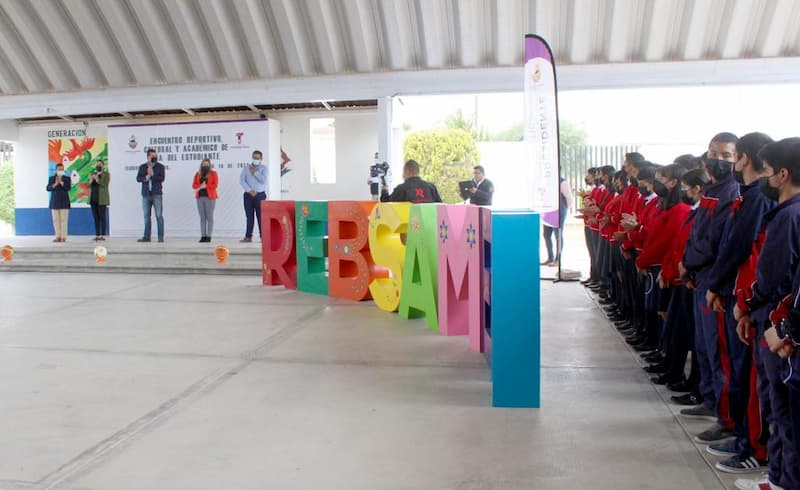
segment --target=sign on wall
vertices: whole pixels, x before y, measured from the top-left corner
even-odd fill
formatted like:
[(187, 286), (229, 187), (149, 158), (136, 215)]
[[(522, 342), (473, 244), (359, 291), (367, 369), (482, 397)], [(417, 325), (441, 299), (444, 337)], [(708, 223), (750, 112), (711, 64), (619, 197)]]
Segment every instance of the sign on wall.
[[(159, 160), (167, 167), (164, 185), (163, 210), (166, 236), (199, 236), (199, 221), (192, 181), (203, 159), (208, 157), (219, 176), (218, 198), (214, 215), (214, 236), (243, 236), (246, 222), (243, 206), (243, 190), (240, 185), (240, 175), (251, 160), (252, 152), (258, 150), (263, 152), (265, 165), (268, 160), (269, 128), (270, 120), (253, 120), (108, 126), (110, 170), (112, 174), (111, 190), (112, 194), (111, 217), (115, 235), (128, 236), (141, 235), (143, 227), (141, 199), (141, 184), (135, 181), (139, 166), (145, 162), (147, 148), (153, 148), (158, 152)], [(277, 172), (269, 172), (268, 179), (281, 179)]]
[(95, 169), (95, 163), (98, 158), (106, 161), (108, 154), (108, 138), (86, 138), (86, 129), (48, 130), (48, 161), (47, 176), (54, 175), (56, 166), (59, 162), (64, 165), (65, 175), (70, 177), (71, 181), (70, 198), (71, 203), (79, 203), (88, 204), (90, 190), (88, 182), (89, 174)]

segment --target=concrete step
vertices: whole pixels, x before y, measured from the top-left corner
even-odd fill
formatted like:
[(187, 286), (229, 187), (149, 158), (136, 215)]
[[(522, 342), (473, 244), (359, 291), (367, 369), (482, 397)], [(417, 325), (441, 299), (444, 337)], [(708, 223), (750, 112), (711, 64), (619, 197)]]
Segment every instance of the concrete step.
[[(15, 237), (0, 245), (11, 244), (14, 248), (14, 256), (10, 262), (0, 262), (0, 271), (19, 272), (55, 272), (59, 273), (78, 272), (96, 272), (174, 274), (198, 274), (261, 275), (261, 243), (240, 244), (237, 238), (215, 240), (211, 243), (198, 243), (196, 239), (170, 239), (164, 243), (137, 243), (135, 239), (114, 238), (103, 242), (97, 242), (85, 237), (70, 237), (66, 243), (53, 243), (51, 238), (37, 237)], [(214, 252), (215, 247), (223, 243), (229, 250), (229, 256), (225, 264), (218, 264)], [(107, 248), (107, 257), (104, 263), (97, 263), (93, 251), (98, 244)]]

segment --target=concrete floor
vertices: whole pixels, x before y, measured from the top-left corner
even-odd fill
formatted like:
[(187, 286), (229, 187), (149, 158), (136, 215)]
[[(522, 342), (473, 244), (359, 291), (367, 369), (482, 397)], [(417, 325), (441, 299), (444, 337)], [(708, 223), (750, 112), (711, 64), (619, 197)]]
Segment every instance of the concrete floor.
[(543, 406), (542, 410), (491, 409), (489, 375), (481, 355), (468, 351), (465, 338), (444, 338), (425, 329), (421, 321), (407, 321), (380, 311), (370, 303), (358, 304), (260, 286), (258, 278), (215, 276), (172, 276), (105, 274), (50, 274), (1, 272), (0, 283), (0, 489), (50, 489), (364, 489), (720, 489), (733, 478), (720, 479), (687, 434), (705, 427), (680, 421), (640, 369), (634, 357), (578, 284), (543, 284)]

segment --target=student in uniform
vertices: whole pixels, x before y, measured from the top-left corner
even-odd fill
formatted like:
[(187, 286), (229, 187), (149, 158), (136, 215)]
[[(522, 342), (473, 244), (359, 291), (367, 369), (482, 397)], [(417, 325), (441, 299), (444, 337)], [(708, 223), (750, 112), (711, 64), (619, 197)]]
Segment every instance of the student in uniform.
[(594, 244), (589, 223), (591, 217), (588, 210), (593, 203), (592, 197), (594, 193), (597, 168), (588, 168), (584, 180), (586, 187), (579, 195), (582, 201), (580, 210), (578, 208), (579, 217), (584, 221), (584, 229), (585, 241), (590, 261), (590, 277), (580, 283), (586, 287), (593, 282), (595, 266), (593, 261), (594, 257)]
[[(604, 179), (604, 174), (603, 169), (606, 167), (602, 167), (597, 170), (594, 180), (595, 186), (591, 193), (588, 206), (585, 206), (584, 212), (589, 216), (588, 223), (590, 230), (590, 235), (593, 246), (592, 265), (592, 269), (590, 277), (590, 281), (586, 286), (597, 293), (603, 289), (602, 278), (603, 274), (602, 270), (603, 266), (602, 261), (601, 241), (599, 231), (600, 226), (598, 219), (601, 217), (602, 209), (607, 203), (611, 196)], [(606, 175), (610, 172), (606, 171)]]
[[(655, 177), (658, 166), (651, 164), (642, 168), (638, 171), (637, 176), (641, 194), (645, 196), (636, 212), (632, 215), (623, 217), (622, 224), (627, 233), (626, 239), (622, 246), (624, 250), (633, 250), (637, 256), (641, 254), (653, 221), (661, 211), (658, 196), (654, 190)], [(632, 331), (625, 331), (626, 341), (636, 349), (642, 351), (655, 349), (655, 336), (653, 331), (656, 327), (652, 324), (652, 315), (657, 314), (650, 309), (651, 305), (646, 303), (646, 293), (648, 285), (642, 276), (637, 273), (636, 300), (641, 308), (641, 313)]]
[[(780, 329), (780, 306), (783, 299), (792, 292), (793, 280), (800, 270), (800, 138), (789, 138), (765, 146), (758, 154), (765, 166), (767, 176), (761, 178), (759, 185), (763, 194), (779, 204), (764, 216), (763, 228), (754, 246), (754, 252), (748, 262), (749, 268), (742, 269), (737, 280), (737, 303), (733, 314), (738, 321), (737, 333), (744, 342), (752, 343), (758, 354), (758, 388), (762, 411), (770, 422), (771, 429), (767, 446), (769, 467), (767, 478), (755, 481), (737, 480), (736, 487), (744, 489), (780, 488), (789, 489), (800, 489), (800, 458), (796, 449), (796, 434), (793, 430), (793, 396), (783, 379), (784, 363), (778, 352), (786, 354), (793, 349)], [(755, 270), (754, 279), (746, 273)]]
[(691, 231), (682, 262), (679, 266), (682, 277), (686, 277), (690, 288), (694, 288), (694, 312), (696, 332), (695, 347), (701, 374), (700, 390), (704, 401), (703, 405), (681, 410), (681, 414), (691, 417), (704, 418), (716, 417), (716, 423), (695, 436), (695, 442), (708, 444), (732, 437), (733, 423), (730, 414), (727, 392), (723, 392), (725, 378), (719, 351), (720, 331), (724, 331), (723, 316), (707, 308), (706, 297), (709, 280), (709, 274), (718, 253), (723, 229), (730, 212), (732, 203), (739, 196), (739, 186), (732, 174), (731, 167), (737, 161), (736, 150), (737, 137), (731, 133), (720, 133), (711, 138), (705, 163), (713, 182), (706, 188)]
[[(774, 205), (759, 189), (759, 180), (766, 172), (763, 162), (758, 156), (759, 151), (773, 140), (763, 133), (749, 133), (738, 140), (736, 144), (738, 160), (733, 167), (734, 178), (740, 186), (740, 197), (734, 201), (730, 215), (725, 224), (717, 257), (709, 273), (708, 288), (706, 298), (708, 308), (724, 316), (724, 328), (719, 337), (719, 349), (724, 379), (723, 392), (728, 393), (730, 416), (733, 421), (734, 439), (709, 445), (708, 452), (727, 458), (716, 464), (717, 469), (730, 473), (741, 473), (759, 471), (766, 467), (767, 450), (763, 442), (758, 440), (758, 436), (764, 432), (760, 428), (765, 427), (757, 413), (752, 410), (748, 421), (749, 392), (753, 354), (750, 346), (739, 341), (736, 331), (737, 322), (733, 315), (735, 281), (739, 269), (749, 258), (752, 247), (762, 227), (763, 217)], [(756, 404), (758, 393), (753, 393)]]
[(710, 178), (704, 168), (697, 168), (688, 172), (682, 176), (682, 189), (687, 199), (687, 203), (691, 203), (691, 210), (682, 224), (674, 241), (673, 246), (663, 264), (661, 274), (658, 280), (661, 287), (671, 287), (673, 291), (667, 311), (667, 321), (672, 327), (665, 343), (667, 351), (663, 357), (669, 366), (663, 376), (667, 379), (667, 388), (672, 391), (689, 393), (682, 396), (673, 396), (672, 401), (681, 405), (695, 406), (703, 402), (699, 390), (699, 371), (696, 355), (692, 354), (691, 371), (689, 377), (685, 378), (685, 366), (689, 351), (693, 350), (694, 346), (695, 331), (693, 311), (693, 291), (688, 289), (679, 272), (679, 267), (703, 194), (703, 190), (710, 182)]
[(604, 166), (600, 168), (601, 181), (605, 191), (603, 198), (597, 205), (599, 210), (595, 217), (595, 226), (598, 234), (599, 242), (596, 259), (599, 265), (599, 285), (592, 288), (595, 292), (599, 294), (601, 300), (607, 301), (611, 293), (611, 265), (610, 261), (611, 255), (610, 244), (607, 238), (602, 232), (604, 218), (608, 216), (611, 212), (610, 205), (616, 194), (613, 188), (612, 183), (613, 177), (617, 170), (612, 166)]
[(619, 274), (621, 263), (621, 255), (614, 236), (621, 218), (621, 208), (623, 193), (628, 182), (626, 173), (622, 170), (614, 174), (610, 185), (614, 195), (607, 205), (601, 220), (601, 237), (608, 246), (606, 271), (609, 282), (609, 293), (607, 298), (599, 301), (602, 306), (607, 306), (608, 318), (613, 321), (622, 320), (619, 308), (622, 303), (622, 282)]
[[(650, 225), (653, 231), (649, 232), (642, 250), (636, 260), (636, 267), (640, 274), (646, 278), (646, 308), (648, 319), (646, 346), (659, 346), (663, 348), (662, 321), (659, 312), (667, 311), (669, 288), (660, 288), (657, 281), (662, 265), (676, 238), (682, 224), (690, 212), (689, 204), (683, 203), (680, 178), (687, 172), (684, 167), (673, 164), (659, 169), (653, 182), (654, 191), (659, 198), (660, 211), (652, 220)], [(668, 365), (665, 361), (648, 365), (644, 371), (655, 374), (664, 374), (668, 369)], [(665, 385), (666, 381), (655, 379)]]

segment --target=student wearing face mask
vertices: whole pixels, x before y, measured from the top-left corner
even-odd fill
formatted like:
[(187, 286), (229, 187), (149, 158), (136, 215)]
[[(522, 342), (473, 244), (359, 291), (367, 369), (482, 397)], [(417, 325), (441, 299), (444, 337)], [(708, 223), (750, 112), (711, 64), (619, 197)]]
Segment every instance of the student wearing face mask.
[(49, 177), (46, 188), (50, 193), (49, 207), (51, 211), (55, 234), (55, 238), (52, 242), (66, 242), (68, 224), (68, 214), (71, 206), (70, 203), (69, 191), (71, 187), (71, 178), (65, 175), (63, 163), (56, 164), (55, 174)]
[[(658, 197), (654, 190), (656, 172), (659, 166), (648, 162), (638, 170), (637, 175), (640, 193), (644, 196), (635, 213), (628, 215), (623, 214), (622, 225), (626, 232), (623, 248), (629, 256), (633, 257), (641, 254), (650, 231), (651, 225), (661, 211)], [(629, 344), (639, 351), (655, 350), (655, 336), (653, 318), (656, 312), (648, 309), (646, 303), (648, 287), (653, 285), (648, 284), (645, 277), (636, 273), (636, 298), (639, 314), (636, 319), (636, 323), (629, 328), (621, 330)]]
[[(669, 288), (661, 289), (657, 283), (657, 278), (660, 274), (662, 265), (675, 240), (682, 225), (689, 213), (690, 207), (683, 201), (680, 179), (686, 171), (683, 167), (673, 164), (660, 168), (657, 172), (652, 186), (659, 199), (660, 212), (654, 216), (649, 225), (651, 230), (647, 235), (643, 248), (636, 260), (637, 271), (646, 279), (645, 309), (647, 316), (646, 347), (664, 347), (662, 341), (662, 329), (663, 315), (658, 314), (667, 310)], [(668, 366), (666, 362), (657, 362), (645, 368), (648, 373), (662, 374), (667, 371)], [(665, 384), (667, 380), (660, 380), (659, 384)]]
[(731, 206), (732, 210), (724, 226), (720, 246), (714, 263), (708, 275), (708, 288), (706, 299), (708, 308), (724, 316), (724, 335), (719, 335), (719, 347), (722, 372), (725, 376), (722, 392), (727, 394), (735, 438), (728, 441), (712, 444), (707, 448), (709, 453), (727, 458), (716, 464), (717, 469), (730, 473), (739, 473), (760, 471), (766, 468), (767, 449), (763, 439), (766, 432), (766, 424), (756, 411), (748, 411), (749, 402), (757, 406), (757, 393), (750, 394), (750, 386), (753, 352), (751, 347), (739, 341), (736, 331), (737, 322), (733, 317), (734, 287), (739, 268), (746, 262), (763, 223), (763, 216), (774, 207), (774, 202), (766, 198), (759, 188), (759, 179), (767, 172), (763, 162), (757, 155), (764, 146), (773, 142), (770, 137), (762, 133), (749, 133), (738, 140), (736, 144), (738, 159), (733, 168), (734, 177), (740, 186), (740, 195)]
[(685, 395), (672, 397), (672, 401), (680, 405), (693, 406), (703, 403), (699, 388), (699, 368), (696, 355), (692, 355), (691, 371), (688, 380), (685, 375), (685, 366), (689, 351), (693, 350), (695, 343), (695, 329), (693, 311), (693, 292), (688, 288), (680, 275), (678, 266), (682, 258), (703, 194), (703, 190), (710, 182), (710, 178), (704, 168), (696, 168), (685, 173), (681, 179), (682, 190), (687, 199), (687, 203), (691, 203), (691, 209), (687, 217), (681, 225), (672, 247), (664, 261), (658, 282), (662, 288), (671, 287), (672, 293), (667, 312), (667, 322), (671, 327), (665, 341), (665, 350), (660, 359), (651, 359), (655, 362), (662, 360), (668, 365), (667, 371), (663, 374), (669, 390), (677, 392), (689, 392)]
[(250, 163), (243, 168), (240, 177), (240, 185), (244, 191), (243, 200), (247, 223), (245, 237), (239, 241), (245, 243), (252, 242), (252, 237), (254, 226), (254, 220), (258, 222), (259, 236), (261, 236), (261, 202), (267, 198), (266, 191), (268, 184), (268, 177), (266, 165), (262, 164), (263, 156), (261, 151), (256, 150), (252, 154), (252, 159)]
[(623, 193), (617, 229), (613, 235), (617, 244), (616, 248), (621, 260), (621, 268), (623, 292), (623, 303), (620, 308), (620, 314), (623, 318), (614, 322), (617, 328), (627, 329), (637, 324), (643, 313), (643, 308), (638, 300), (638, 292), (639, 278), (635, 265), (635, 250), (626, 247), (626, 231), (622, 223), (625, 216), (633, 216), (639, 207), (643, 198), (639, 190), (638, 173), (643, 166), (649, 164), (640, 153), (627, 153), (623, 165), (623, 169), (626, 174), (628, 182)]
[(622, 282), (620, 276), (616, 273), (621, 270), (621, 261), (617, 258), (619, 248), (614, 235), (620, 220), (623, 195), (627, 181), (627, 177), (624, 171), (614, 173), (610, 183), (610, 189), (613, 193), (613, 196), (606, 206), (600, 220), (600, 235), (607, 250), (604, 261), (605, 265), (605, 274), (608, 284), (607, 297), (598, 301), (606, 310), (609, 319), (613, 321), (621, 320), (620, 307), (622, 303)]
[(701, 373), (700, 387), (704, 405), (682, 410), (681, 414), (694, 418), (715, 419), (716, 423), (695, 436), (695, 441), (702, 444), (708, 444), (724, 440), (732, 436), (734, 425), (731, 415), (724, 369), (728, 366), (727, 360), (722, 358), (726, 354), (720, 352), (720, 332), (724, 332), (724, 317), (707, 307), (706, 295), (711, 277), (710, 272), (717, 258), (724, 228), (734, 200), (739, 196), (739, 185), (736, 181), (731, 170), (737, 159), (736, 148), (737, 137), (731, 133), (719, 133), (712, 138), (709, 144), (706, 160), (706, 168), (713, 182), (705, 189), (686, 248), (682, 261), (679, 265), (681, 275), (694, 290), (694, 312), (697, 344), (695, 348)]
[(197, 207), (200, 218), (200, 223), (201, 237), (199, 243), (210, 242), (213, 233), (215, 204), (218, 197), (217, 189), (218, 187), (218, 176), (216, 171), (212, 169), (211, 160), (205, 159), (201, 162), (199, 171), (194, 176), (192, 186), (196, 191), (195, 195), (197, 203)]
[(594, 204), (594, 200), (597, 195), (595, 181), (599, 169), (593, 167), (588, 169), (584, 179), (586, 186), (579, 195), (581, 198), (581, 208), (577, 210), (584, 223), (584, 232), (586, 245), (590, 260), (590, 277), (580, 283), (586, 286), (593, 284), (596, 277), (596, 264), (594, 264), (595, 248), (595, 242), (589, 222), (592, 217), (591, 210)]
[(792, 294), (793, 280), (800, 270), (800, 138), (788, 138), (765, 146), (758, 154), (765, 166), (766, 176), (761, 177), (759, 185), (764, 195), (778, 204), (765, 215), (761, 229), (748, 262), (740, 268), (736, 284), (737, 303), (733, 313), (737, 321), (737, 333), (742, 341), (757, 349), (758, 391), (762, 411), (770, 422), (770, 432), (767, 444), (769, 472), (766, 479), (754, 481), (736, 480), (737, 488), (775, 488), (800, 489), (800, 457), (797, 451), (793, 412), (798, 408), (792, 405), (793, 397), (784, 381), (784, 361), (779, 354), (789, 355), (796, 347), (783, 330), (781, 308), (783, 299)]
[(110, 173), (104, 168), (105, 164), (103, 160), (98, 158), (96, 161), (96, 167), (90, 174), (89, 178), (90, 192), (90, 203), (96, 231), (95, 241), (104, 241), (108, 232), (107, 229), (107, 208), (110, 204), (109, 183), (110, 185)]
[(595, 252), (595, 261), (597, 265), (597, 278), (594, 284), (588, 286), (591, 290), (599, 294), (602, 299), (606, 300), (608, 296), (609, 280), (609, 272), (608, 268), (609, 264), (610, 250), (608, 241), (603, 239), (601, 235), (602, 221), (604, 216), (607, 212), (607, 206), (616, 194), (611, 186), (611, 181), (615, 172), (614, 166), (604, 166), (600, 168), (598, 186), (600, 191), (592, 207), (593, 215), (589, 222), (591, 230), (596, 237), (597, 245)]

